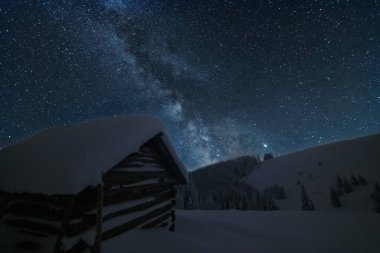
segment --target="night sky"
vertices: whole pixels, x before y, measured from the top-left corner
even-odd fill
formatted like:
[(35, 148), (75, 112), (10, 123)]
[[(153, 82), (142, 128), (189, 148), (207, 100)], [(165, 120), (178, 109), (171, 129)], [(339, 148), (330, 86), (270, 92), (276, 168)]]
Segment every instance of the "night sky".
[(270, 152), (282, 154), (342, 139), (351, 138), (380, 132), (380, 1), (307, 1), (209, 1), (101, 0), (29, 1), (1, 0), (0, 5), (0, 147), (10, 145), (42, 129), (105, 116), (132, 114), (150, 114), (162, 118), (170, 135), (186, 165), (191, 169), (214, 162), (245, 154)]

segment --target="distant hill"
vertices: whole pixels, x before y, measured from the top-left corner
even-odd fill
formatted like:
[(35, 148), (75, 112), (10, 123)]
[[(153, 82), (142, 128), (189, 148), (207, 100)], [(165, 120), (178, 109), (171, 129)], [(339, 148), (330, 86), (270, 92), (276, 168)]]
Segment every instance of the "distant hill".
[[(286, 199), (276, 201), (281, 210), (299, 210), (301, 207), (301, 185), (304, 185), (309, 197), (313, 200), (316, 210), (355, 211), (365, 212), (373, 211), (373, 202), (370, 195), (374, 188), (375, 181), (380, 182), (380, 134), (328, 144), (281, 156), (262, 162), (259, 168), (251, 173), (245, 180), (249, 185), (262, 190), (276, 184), (284, 187), (287, 197)], [(345, 178), (351, 184), (353, 191), (340, 197), (342, 203), (342, 207), (336, 208), (332, 207), (330, 199), (330, 188), (333, 187), (337, 190), (337, 179), (338, 175), (344, 182)], [(368, 181), (368, 184), (355, 186), (354, 180), (351, 176), (352, 174), (356, 179), (360, 176)]]
[(209, 210), (228, 209), (251, 210), (262, 210), (275, 209), (274, 203), (269, 195), (266, 197), (252, 187), (241, 181), (256, 169), (259, 164), (258, 158), (254, 156), (244, 156), (241, 157), (207, 166), (189, 173), (189, 185), (177, 187), (177, 208), (182, 209), (205, 209)]

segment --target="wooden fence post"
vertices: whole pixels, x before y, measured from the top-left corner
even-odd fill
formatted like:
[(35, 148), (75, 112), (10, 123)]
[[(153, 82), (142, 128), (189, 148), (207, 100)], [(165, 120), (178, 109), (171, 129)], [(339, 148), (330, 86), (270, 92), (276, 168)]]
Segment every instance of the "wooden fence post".
[(102, 230), (103, 215), (102, 211), (103, 205), (103, 184), (101, 183), (99, 183), (97, 187), (97, 207), (96, 226), (96, 235), (93, 249), (93, 253), (100, 253), (101, 251)]
[(58, 233), (54, 248), (54, 253), (58, 253), (62, 252), (62, 240), (65, 234), (66, 229), (68, 225), (70, 222), (71, 215), (75, 200), (75, 195), (73, 195), (69, 197), (67, 204), (65, 208), (64, 215), (61, 226)]

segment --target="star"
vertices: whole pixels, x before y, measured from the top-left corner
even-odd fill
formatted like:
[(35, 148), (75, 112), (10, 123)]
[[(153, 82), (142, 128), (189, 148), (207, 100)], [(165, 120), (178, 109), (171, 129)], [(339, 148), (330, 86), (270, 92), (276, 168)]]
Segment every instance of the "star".
[[(93, 0), (89, 1), (43, 1), (39, 4), (29, 4), (24, 1), (9, 1), (0, 8), (1, 21), (0, 32), (0, 74), (0, 134), (0, 147), (5, 147), (47, 128), (61, 126), (101, 117), (131, 114), (146, 114), (161, 118), (181, 158), (190, 170), (212, 163), (242, 155), (263, 153), (275, 147), (279, 154), (290, 153), (298, 150), (339, 140), (380, 132), (380, 107), (375, 105), (379, 100), (380, 33), (375, 29), (380, 26), (379, 1), (363, 1), (329, 2), (327, 10), (319, 1), (308, 1), (303, 6), (291, 1), (236, 1), (232, 4), (222, 4), (217, 1), (164, 1)], [(363, 20), (371, 21), (371, 25), (363, 25)]]

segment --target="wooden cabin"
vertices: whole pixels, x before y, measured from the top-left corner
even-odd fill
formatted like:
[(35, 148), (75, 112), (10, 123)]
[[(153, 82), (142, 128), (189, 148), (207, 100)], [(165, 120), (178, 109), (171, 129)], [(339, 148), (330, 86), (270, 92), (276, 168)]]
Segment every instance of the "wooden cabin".
[(175, 231), (175, 185), (188, 183), (187, 172), (177, 155), (163, 128), (161, 121), (155, 118), (139, 116), (102, 119), (44, 131), (22, 142), (0, 150), (0, 252), (39, 252), (60, 253), (101, 252), (101, 243), (136, 228), (147, 229), (160, 227)]

